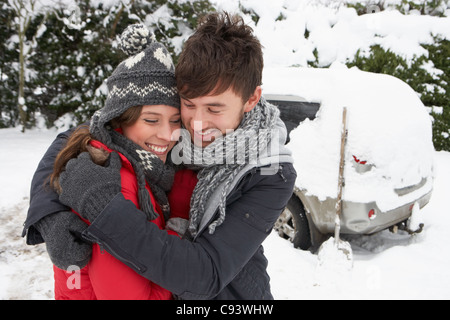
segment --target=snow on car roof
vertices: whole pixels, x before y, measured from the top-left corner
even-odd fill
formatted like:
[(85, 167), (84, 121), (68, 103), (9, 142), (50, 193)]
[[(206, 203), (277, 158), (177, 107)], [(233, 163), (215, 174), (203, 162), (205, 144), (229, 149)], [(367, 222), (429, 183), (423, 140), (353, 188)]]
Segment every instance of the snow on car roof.
[[(426, 185), (419, 190), (401, 198), (393, 190), (419, 183), (425, 178), (432, 176), (433, 154), (431, 119), (416, 93), (404, 82), (392, 76), (361, 71), (356, 68), (337, 67), (325, 69), (280, 67), (278, 68), (266, 68), (263, 74), (263, 94), (293, 95), (301, 97), (309, 101), (321, 103), (321, 108), (313, 121), (307, 119), (290, 133), (291, 140), (288, 145), (292, 150), (298, 175), (297, 186), (322, 199), (329, 197), (336, 198), (342, 112), (344, 105), (348, 110), (347, 119), (348, 135), (345, 159), (345, 175), (346, 183), (343, 196), (345, 200), (363, 202), (375, 201), (382, 211), (395, 208), (409, 198), (419, 197), (417, 193), (425, 193), (432, 189), (432, 179), (428, 179)], [(355, 170), (355, 158), (372, 166), (369, 171), (361, 173)]]

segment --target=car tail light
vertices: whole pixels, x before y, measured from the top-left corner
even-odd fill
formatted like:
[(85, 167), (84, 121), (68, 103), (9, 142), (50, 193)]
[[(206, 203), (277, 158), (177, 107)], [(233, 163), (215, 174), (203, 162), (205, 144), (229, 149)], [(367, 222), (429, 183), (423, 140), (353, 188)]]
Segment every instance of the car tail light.
[(358, 163), (362, 165), (364, 165), (368, 162), (366, 161), (362, 161), (359, 159), (354, 155), (353, 156), (353, 157), (356, 163)]
[(372, 220), (376, 218), (376, 214), (374, 209), (371, 209), (368, 213), (368, 217), (371, 221)]
[(367, 162), (367, 160), (362, 160), (357, 157), (354, 155), (352, 155), (354, 160), (353, 166), (358, 173), (362, 174), (371, 170), (374, 165)]

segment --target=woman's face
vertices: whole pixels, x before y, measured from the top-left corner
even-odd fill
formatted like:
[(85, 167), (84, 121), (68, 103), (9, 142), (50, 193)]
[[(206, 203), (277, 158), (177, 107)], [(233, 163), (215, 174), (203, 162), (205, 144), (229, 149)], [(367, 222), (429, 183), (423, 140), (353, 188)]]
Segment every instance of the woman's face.
[(179, 137), (179, 133), (181, 126), (181, 119), (180, 110), (174, 107), (163, 105), (144, 105), (142, 109), (141, 113), (138, 119), (134, 124), (122, 126), (123, 134), (129, 139), (140, 146), (144, 149), (153, 153), (159, 157), (164, 162), (166, 161), (168, 152), (171, 150), (176, 143)]

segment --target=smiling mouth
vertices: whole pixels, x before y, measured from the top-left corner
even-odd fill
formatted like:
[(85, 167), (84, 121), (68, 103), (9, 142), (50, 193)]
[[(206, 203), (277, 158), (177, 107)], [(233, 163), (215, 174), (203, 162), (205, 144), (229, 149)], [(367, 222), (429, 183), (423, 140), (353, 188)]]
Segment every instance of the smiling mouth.
[(146, 145), (149, 149), (152, 152), (156, 154), (165, 154), (167, 151), (169, 147), (169, 145), (164, 146), (160, 146), (152, 144), (147, 144), (146, 142)]
[(214, 138), (219, 135), (220, 131), (217, 129), (208, 129), (206, 130), (194, 130), (194, 133), (195, 135), (203, 140), (211, 140), (209, 139)]

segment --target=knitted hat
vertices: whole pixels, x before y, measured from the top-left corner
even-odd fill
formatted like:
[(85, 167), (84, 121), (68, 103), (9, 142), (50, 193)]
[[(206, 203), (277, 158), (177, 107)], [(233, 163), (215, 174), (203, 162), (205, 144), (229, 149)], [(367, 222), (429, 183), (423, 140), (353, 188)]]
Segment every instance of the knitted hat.
[(97, 138), (105, 143), (104, 139), (109, 140), (105, 133), (104, 126), (111, 120), (119, 116), (131, 107), (142, 105), (167, 105), (180, 108), (180, 99), (176, 87), (176, 83), (174, 73), (174, 66), (170, 54), (164, 46), (156, 41), (154, 34), (143, 24), (135, 24), (127, 27), (118, 39), (119, 47), (130, 57), (118, 65), (112, 74), (107, 80), (108, 94), (104, 108), (97, 111), (94, 115), (91, 121), (91, 133)]
[(112, 129), (108, 122), (124, 113), (128, 109), (135, 106), (148, 105), (167, 105), (180, 109), (180, 100), (176, 86), (173, 63), (170, 55), (165, 47), (156, 41), (154, 36), (142, 23), (128, 26), (118, 40), (120, 48), (131, 57), (119, 64), (112, 74), (107, 80), (107, 84), (109, 92), (104, 107), (96, 112), (91, 119), (90, 132), (93, 137), (112, 149), (121, 153), (130, 161), (135, 171), (138, 182), (138, 194), (140, 209), (144, 211), (150, 220), (155, 219), (158, 215), (152, 206), (150, 196), (146, 188), (147, 182), (167, 219), (170, 210), (166, 193), (173, 183), (174, 169), (166, 165), (154, 154), (145, 150), (121, 134)]

